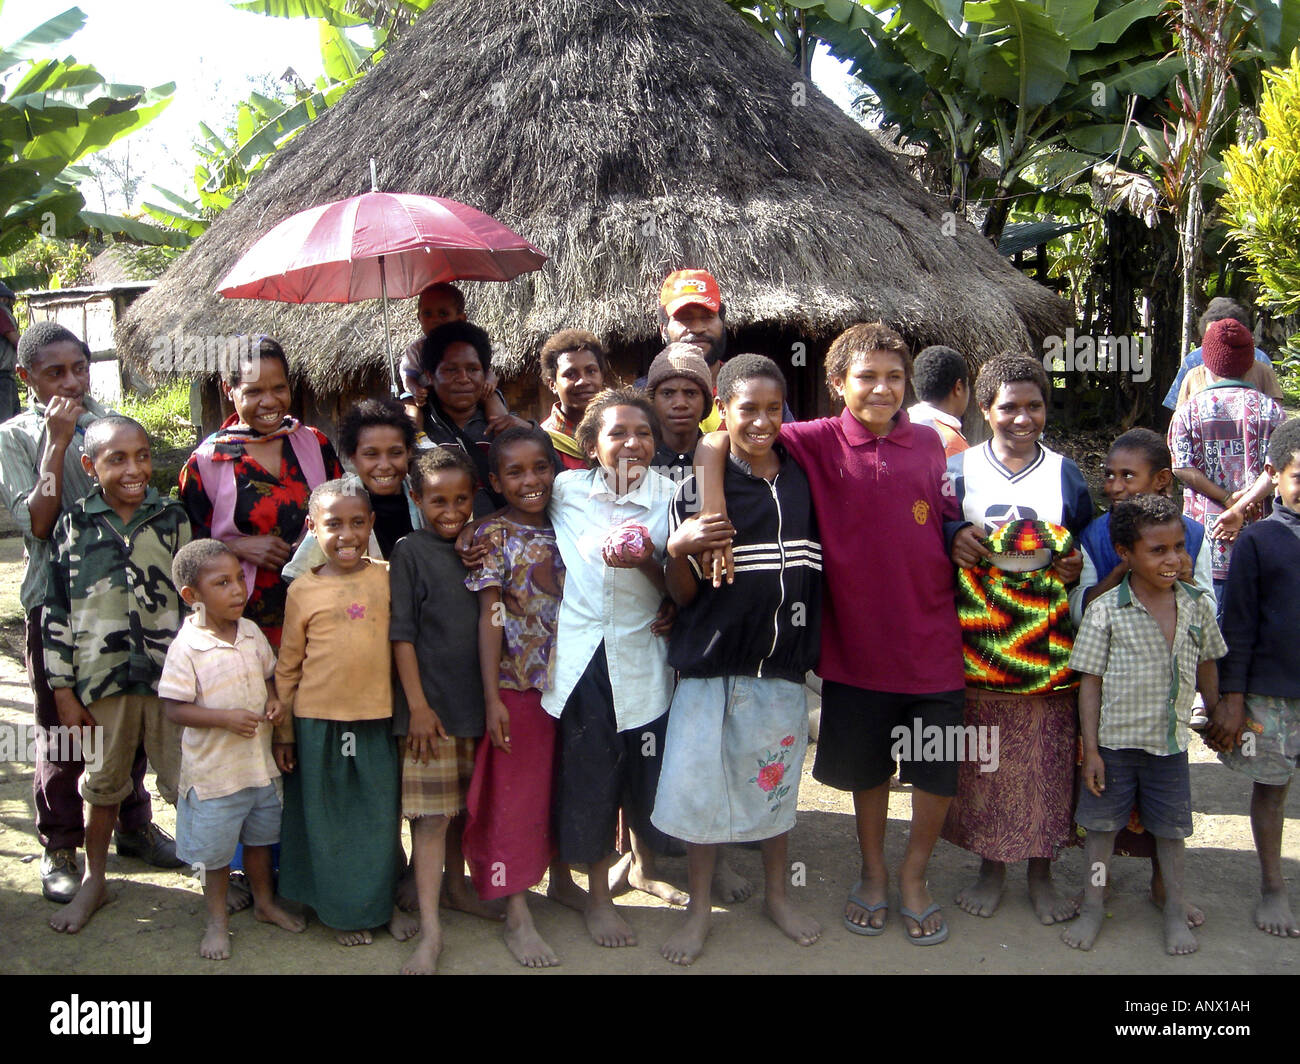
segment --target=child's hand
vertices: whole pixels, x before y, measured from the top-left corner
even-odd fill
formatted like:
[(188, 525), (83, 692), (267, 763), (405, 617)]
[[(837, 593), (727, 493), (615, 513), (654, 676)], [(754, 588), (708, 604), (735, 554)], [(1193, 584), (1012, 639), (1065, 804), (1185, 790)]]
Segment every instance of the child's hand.
[(711, 580), (713, 588), (720, 588), (724, 574), (728, 584), (734, 583), (734, 559), (730, 540), (726, 545), (718, 549), (706, 549), (700, 555), (699, 560), (706, 579)]
[(272, 747), (274, 760), (281, 773), (290, 774), (296, 769), (296, 755), (294, 743), (273, 743)]
[(475, 529), (466, 525), (457, 536), (455, 543), (455, 549), (466, 568), (473, 569), (479, 568), (488, 555), (491, 549), (491, 544), (485, 537), (482, 541), (474, 542)]
[(511, 753), (510, 726), (509, 711), (499, 697), (494, 699), (488, 699), (485, 705), (485, 720), (487, 733), (493, 745), (507, 753)]
[(954, 537), (951, 549), (951, 560), (960, 567), (967, 569), (972, 568), (992, 558), (992, 552), (984, 542), (984, 538), (973, 524), (962, 528)]
[(629, 524), (612, 530), (606, 538), (601, 549), (602, 559), (607, 566), (618, 568), (636, 568), (653, 556), (654, 545), (648, 531), (643, 525)]
[(1105, 767), (1099, 751), (1085, 752), (1082, 774), (1083, 783), (1094, 796), (1100, 797), (1105, 789)]
[(437, 757), (437, 740), (450, 738), (436, 713), (427, 704), (422, 707), (411, 706), (407, 738), (407, 745), (412, 759), (424, 764)]
[(264, 716), (248, 710), (232, 710), (223, 717), (223, 727), (234, 734), (247, 738), (255, 737), (259, 725), (265, 720)]
[(1239, 744), (1244, 727), (1244, 696), (1241, 692), (1224, 693), (1217, 704), (1209, 713), (1211, 720), (1202, 735), (1208, 746), (1217, 751), (1227, 753)]
[(726, 516), (719, 514), (700, 514), (683, 522), (667, 541), (667, 553), (673, 557), (682, 557), (699, 554), (704, 551), (721, 549), (730, 545), (734, 534), (734, 528)]
[(76, 695), (72, 688), (57, 688), (53, 691), (58, 716), (61, 725), (68, 728), (95, 727), (97, 722)]
[(1080, 577), (1083, 565), (1082, 553), (1076, 548), (1067, 554), (1055, 556), (1051, 565), (1052, 570), (1057, 574), (1064, 583), (1069, 584), (1076, 582)]
[(47, 404), (45, 415), (45, 426), (49, 439), (57, 446), (67, 447), (74, 437), (79, 417), (86, 412), (81, 400), (60, 396), (53, 396)]
[(1212, 538), (1229, 542), (1234, 541), (1244, 525), (1244, 515), (1240, 510), (1230, 507), (1220, 514), (1210, 532)]
[(671, 598), (665, 598), (661, 603), (655, 618), (651, 623), (650, 628), (651, 634), (667, 638), (671, 633), (677, 613), (677, 607)]
[(274, 724), (278, 723), (285, 717), (286, 707), (276, 696), (268, 696), (264, 713), (264, 719)]
[(230, 541), (229, 545), (242, 561), (250, 562), (260, 568), (279, 572), (292, 556), (292, 548), (285, 540), (273, 535), (241, 537)]

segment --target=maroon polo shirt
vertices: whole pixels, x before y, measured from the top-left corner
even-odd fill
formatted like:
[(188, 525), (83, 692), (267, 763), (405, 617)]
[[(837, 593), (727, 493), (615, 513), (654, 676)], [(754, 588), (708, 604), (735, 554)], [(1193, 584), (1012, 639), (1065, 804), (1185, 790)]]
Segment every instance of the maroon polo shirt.
[(945, 548), (943, 521), (960, 517), (955, 496), (943, 492), (946, 461), (942, 444), (934, 431), (916, 429), (902, 410), (888, 436), (877, 436), (845, 410), (837, 417), (782, 425), (780, 438), (807, 474), (820, 530), (825, 583), (819, 674), (825, 679), (872, 690), (906, 694), (925, 694), (962, 689), (965, 685), (961, 634), (954, 600), (955, 570)]

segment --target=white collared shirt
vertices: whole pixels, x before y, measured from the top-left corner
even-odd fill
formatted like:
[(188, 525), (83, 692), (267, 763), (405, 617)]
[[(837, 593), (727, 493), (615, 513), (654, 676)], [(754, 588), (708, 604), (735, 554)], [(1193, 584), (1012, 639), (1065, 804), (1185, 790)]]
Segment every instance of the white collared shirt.
[(914, 425), (933, 425), (936, 421), (962, 433), (962, 419), (955, 416), (925, 401), (919, 401), (907, 410), (909, 418)]
[(668, 509), (677, 485), (671, 480), (650, 469), (632, 492), (616, 498), (599, 469), (566, 471), (555, 478), (549, 512), (566, 572), (558, 623), (554, 687), (543, 694), (542, 706), (557, 719), (602, 641), (605, 645), (618, 731), (626, 731), (654, 721), (668, 709), (673, 693), (673, 673), (667, 662), (667, 640), (649, 633), (663, 596), (641, 571), (605, 566), (600, 549), (611, 530), (626, 523), (638, 523), (649, 529), (656, 561), (663, 562), (668, 534)]

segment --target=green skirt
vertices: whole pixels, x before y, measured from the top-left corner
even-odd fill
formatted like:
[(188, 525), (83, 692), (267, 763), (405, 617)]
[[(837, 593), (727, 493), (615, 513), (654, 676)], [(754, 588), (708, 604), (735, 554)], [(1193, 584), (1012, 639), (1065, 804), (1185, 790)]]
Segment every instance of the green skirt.
[(399, 764), (390, 720), (347, 721), (295, 718), (297, 769), (285, 776), (279, 890), (283, 896), (311, 907), (327, 927), (346, 931), (382, 926), (390, 919), (396, 888), (400, 826)]

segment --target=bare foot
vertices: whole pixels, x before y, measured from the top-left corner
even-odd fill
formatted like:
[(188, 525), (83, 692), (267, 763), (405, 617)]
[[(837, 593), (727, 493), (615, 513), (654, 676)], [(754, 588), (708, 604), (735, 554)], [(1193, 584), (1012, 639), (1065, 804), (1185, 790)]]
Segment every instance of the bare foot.
[(675, 964), (689, 966), (701, 953), (710, 928), (711, 914), (708, 910), (692, 910), (687, 913), (678, 929), (661, 947), (660, 952), (665, 959)]
[(75, 898), (51, 917), (48, 924), (55, 930), (63, 933), (74, 934), (80, 931), (89, 921), (96, 911), (108, 902), (110, 898), (105, 880), (100, 878), (84, 880)]
[(612, 903), (589, 903), (585, 915), (585, 922), (590, 935), (597, 944), (611, 948), (635, 946), (637, 942), (635, 932), (621, 917)]
[(1264, 893), (1255, 910), (1255, 920), (1257, 928), (1269, 934), (1282, 937), (1300, 937), (1300, 930), (1289, 906), (1289, 900), (1285, 891)]
[(442, 938), (440, 929), (432, 934), (422, 935), (413, 953), (401, 970), (402, 975), (435, 975), (442, 947)]
[(580, 887), (570, 878), (557, 880), (553, 879), (548, 882), (546, 894), (548, 898), (568, 908), (585, 913), (588, 902), (587, 892)]
[(732, 904), (745, 901), (752, 895), (753, 889), (751, 882), (745, 877), (733, 869), (723, 857), (719, 855), (716, 865), (712, 882), (712, 895), (720, 904)]
[(396, 893), (396, 905), (404, 912), (413, 912), (418, 910), (418, 894), (413, 867), (408, 865), (399, 876)]
[(485, 902), (479, 899), (468, 877), (449, 877), (444, 882), (441, 901), (443, 907), (459, 911), (485, 919), (499, 921), (505, 919), (504, 903), (499, 900)]
[(253, 898), (245, 874), (238, 871), (230, 872), (227, 893), (226, 911), (229, 916), (253, 906)]
[(526, 924), (522, 923), (516, 927), (507, 926), (504, 931), (504, 939), (510, 951), (522, 966), (532, 968), (539, 968), (557, 966), (560, 962), (558, 957), (537, 931), (530, 919)]
[(220, 922), (209, 920), (199, 947), (200, 956), (207, 959), (218, 960), (228, 959), (231, 955), (228, 925), (224, 919)]
[(291, 932), (300, 933), (306, 929), (307, 923), (304, 917), (288, 912), (273, 901), (267, 906), (254, 906), (253, 915), (256, 920), (269, 923)]
[(1166, 950), (1169, 955), (1185, 955), (1197, 952), (1198, 942), (1187, 925), (1185, 909), (1180, 908), (1172, 912), (1166, 912), (1164, 923)]
[(370, 945), (373, 940), (372, 932), (368, 929), (353, 931), (335, 931), (336, 940), (343, 946)]
[[(1191, 902), (1185, 902), (1187, 924), (1190, 929), (1202, 926), (1205, 922), (1205, 914), (1199, 907)], [(1149, 896), (1150, 900), (1155, 906), (1163, 911), (1166, 899), (1164, 887), (1162, 880), (1153, 879)]]
[(763, 912), (785, 935), (801, 946), (812, 946), (822, 935), (822, 927), (815, 919), (800, 912), (785, 899), (776, 902), (766, 897), (763, 904)]
[(982, 917), (992, 917), (998, 908), (1003, 890), (1005, 875), (1005, 865), (986, 862), (981, 865), (980, 872), (975, 882), (961, 890), (955, 897), (955, 902), (965, 913)]
[(647, 876), (640, 866), (633, 863), (628, 872), (628, 882), (631, 887), (676, 906), (685, 906), (689, 900), (689, 895), (666, 881)]
[(1075, 898), (1062, 896), (1055, 890), (1050, 876), (1031, 876), (1028, 881), (1028, 891), (1031, 903), (1041, 923), (1045, 925), (1071, 920), (1078, 915), (1078, 904)]
[(405, 942), (420, 932), (420, 920), (417, 914), (408, 913), (395, 906), (388, 925), (388, 929), (393, 938), (400, 942)]
[(1074, 948), (1086, 951), (1091, 949), (1099, 933), (1105, 914), (1104, 905), (1093, 908), (1084, 905), (1075, 921), (1062, 930), (1061, 938), (1064, 943)]
[(620, 856), (616, 862), (610, 866), (607, 875), (608, 888), (611, 896), (616, 896), (630, 889), (629, 874), (634, 858), (630, 850)]
[(887, 914), (887, 880), (883, 878), (878, 880), (865, 877), (856, 884), (845, 905), (844, 919), (858, 927), (883, 928)]

